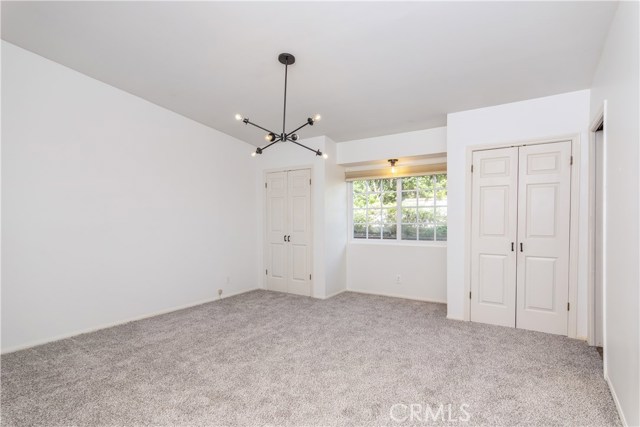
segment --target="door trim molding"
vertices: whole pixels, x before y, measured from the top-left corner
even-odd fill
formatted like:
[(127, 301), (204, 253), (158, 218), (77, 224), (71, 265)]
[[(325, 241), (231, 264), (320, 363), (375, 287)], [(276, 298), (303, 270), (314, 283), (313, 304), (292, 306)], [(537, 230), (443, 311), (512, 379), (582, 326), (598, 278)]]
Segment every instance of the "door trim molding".
[(472, 174), (471, 169), (474, 151), (478, 151), (512, 147), (518, 147), (526, 145), (536, 145), (567, 141), (571, 141), (571, 154), (573, 158), (573, 165), (571, 169), (570, 212), (569, 292), (568, 299), (570, 306), (568, 318), (568, 330), (567, 337), (572, 338), (577, 338), (577, 313), (579, 242), (580, 167), (581, 163), (580, 150), (580, 134), (570, 134), (570, 135), (539, 139), (515, 141), (510, 143), (480, 144), (466, 147), (465, 184), (465, 251), (464, 274), (464, 292), (462, 296), (464, 300), (464, 321), (470, 321), (470, 313), (471, 305), (468, 296), (471, 289), (471, 234), (472, 217), (471, 213), (472, 197)]
[[(588, 288), (587, 295), (587, 343), (592, 346), (595, 345), (595, 240), (595, 191), (596, 187), (595, 178), (595, 134), (600, 125), (605, 125), (602, 136), (603, 139), (602, 144), (606, 147), (607, 138), (606, 131), (606, 117), (607, 101), (605, 100), (600, 107), (591, 122), (589, 129), (589, 143), (588, 200), (588, 206), (589, 210), (588, 221), (588, 257), (587, 284)], [(603, 270), (602, 280), (602, 342), (604, 351), (603, 358), (603, 365), (605, 377), (607, 372), (606, 355), (606, 277)], [(603, 230), (602, 267), (606, 271), (606, 226)], [(604, 166), (603, 178), (606, 183), (606, 164), (603, 158), (603, 168)], [(607, 192), (606, 187), (603, 182), (603, 197), (605, 197)], [(606, 203), (603, 207), (603, 216), (606, 220)], [(606, 154), (603, 150), (603, 154), (606, 160)]]

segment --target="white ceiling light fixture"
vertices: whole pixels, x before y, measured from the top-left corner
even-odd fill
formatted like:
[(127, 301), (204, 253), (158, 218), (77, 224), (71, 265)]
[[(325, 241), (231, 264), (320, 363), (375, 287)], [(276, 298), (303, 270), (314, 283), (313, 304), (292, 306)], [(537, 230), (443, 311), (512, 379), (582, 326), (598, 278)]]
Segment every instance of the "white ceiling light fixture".
[(282, 133), (278, 135), (272, 131), (256, 124), (240, 114), (235, 114), (235, 119), (258, 128), (266, 132), (265, 139), (268, 143), (266, 146), (257, 148), (251, 155), (254, 157), (273, 145), (278, 142), (291, 142), (301, 147), (313, 152), (318, 156), (322, 156), (324, 159), (328, 158), (327, 154), (323, 154), (319, 149), (315, 150), (298, 142), (299, 137), (296, 132), (308, 125), (313, 126), (314, 123), (321, 120), (321, 114), (316, 114), (312, 117), (307, 118), (306, 122), (297, 128), (290, 132), (286, 133), (286, 114), (287, 88), (288, 66), (295, 63), (295, 58), (292, 54), (286, 53), (281, 53), (278, 58), (279, 62), (285, 65), (284, 105), (283, 114)]

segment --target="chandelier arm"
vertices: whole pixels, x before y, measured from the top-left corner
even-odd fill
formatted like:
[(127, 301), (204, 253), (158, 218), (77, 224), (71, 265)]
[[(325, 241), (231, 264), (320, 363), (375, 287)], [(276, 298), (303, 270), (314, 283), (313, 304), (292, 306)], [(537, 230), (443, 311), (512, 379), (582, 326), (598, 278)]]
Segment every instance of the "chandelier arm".
[(302, 144), (295, 141), (289, 140), (289, 142), (291, 142), (299, 146), (304, 148), (317, 154), (319, 151), (320, 150), (315, 150), (307, 146)]
[(252, 122), (247, 120), (246, 123), (265, 131), (269, 133), (271, 133), (275, 134), (275, 132), (270, 131), (270, 130), (256, 124)]
[(275, 144), (275, 143), (280, 142), (280, 139), (278, 139), (261, 148), (262, 152), (263, 151)]
[(288, 137), (297, 131), (303, 128), (304, 127), (309, 125), (309, 123), (307, 122), (292, 131), (286, 134), (287, 138)]

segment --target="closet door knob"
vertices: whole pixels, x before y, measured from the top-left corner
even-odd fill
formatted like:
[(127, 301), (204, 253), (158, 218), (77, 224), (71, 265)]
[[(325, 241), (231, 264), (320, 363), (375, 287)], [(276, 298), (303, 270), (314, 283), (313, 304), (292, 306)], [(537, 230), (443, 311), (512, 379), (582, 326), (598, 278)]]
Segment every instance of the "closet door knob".
[(283, 237), (285, 243), (287, 240), (287, 236), (285, 235)]
[(514, 252), (514, 242), (511, 242), (511, 251)]
[(290, 242), (290, 235), (288, 235), (287, 238), (287, 242)]
[(524, 243), (520, 242), (520, 252), (523, 252), (523, 244)]

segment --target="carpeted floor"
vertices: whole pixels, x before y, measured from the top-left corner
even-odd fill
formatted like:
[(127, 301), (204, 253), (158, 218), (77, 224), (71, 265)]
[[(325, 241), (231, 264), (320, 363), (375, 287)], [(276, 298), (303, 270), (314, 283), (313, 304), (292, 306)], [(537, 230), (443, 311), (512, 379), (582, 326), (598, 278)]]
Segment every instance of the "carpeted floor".
[(619, 425), (615, 407), (602, 375), (602, 363), (596, 350), (579, 341), (552, 335), (445, 319), (445, 305), (349, 293), (345, 293), (325, 301), (266, 291), (255, 292), (1, 356), (1, 393), (2, 425), (44, 426), (219, 425), (353, 426), (448, 425)]

